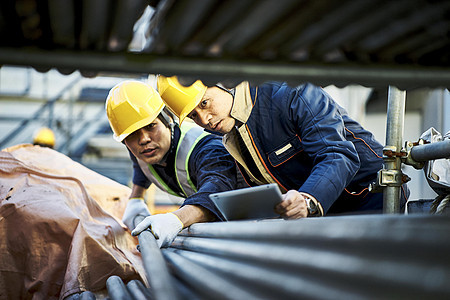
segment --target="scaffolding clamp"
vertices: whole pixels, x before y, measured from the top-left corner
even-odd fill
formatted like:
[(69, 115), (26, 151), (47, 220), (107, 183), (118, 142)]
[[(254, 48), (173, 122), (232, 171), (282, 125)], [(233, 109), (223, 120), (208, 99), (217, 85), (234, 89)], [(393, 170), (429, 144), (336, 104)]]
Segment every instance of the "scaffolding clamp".
[(403, 174), (401, 170), (394, 170), (380, 169), (377, 174), (377, 181), (370, 184), (368, 188), (369, 192), (374, 193), (378, 193), (383, 192), (383, 187), (392, 186), (400, 186), (405, 183), (411, 180), (411, 178), (405, 174)]
[(413, 166), (416, 169), (421, 169), (424, 167), (425, 163), (424, 161), (418, 161), (413, 159), (411, 155), (411, 151), (413, 147), (420, 145), (422, 145), (426, 143), (423, 139), (419, 139), (419, 141), (417, 142), (406, 141), (405, 143), (405, 147), (407, 155), (407, 156), (402, 158), (402, 162), (407, 165)]
[(398, 157), (403, 158), (407, 156), (407, 153), (405, 149), (401, 149), (400, 152), (397, 152), (397, 148), (393, 146), (385, 146), (383, 149), (383, 159), (395, 158)]

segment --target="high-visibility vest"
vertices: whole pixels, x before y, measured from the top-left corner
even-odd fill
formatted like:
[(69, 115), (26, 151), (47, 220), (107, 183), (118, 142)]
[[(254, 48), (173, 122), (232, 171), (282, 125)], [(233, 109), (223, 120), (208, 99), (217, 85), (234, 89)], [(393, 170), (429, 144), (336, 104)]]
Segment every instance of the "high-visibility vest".
[(157, 173), (151, 164), (147, 164), (143, 160), (137, 159), (140, 167), (143, 172), (149, 180), (162, 190), (167, 192), (172, 195), (185, 198), (197, 192), (196, 186), (192, 182), (190, 177), (188, 168), (190, 155), (198, 142), (208, 134), (201, 128), (193, 124), (185, 122), (180, 127), (181, 133), (179, 141), (176, 149), (174, 166), (175, 168), (176, 179), (179, 187), (181, 188), (182, 192), (178, 193), (172, 190), (168, 185)]

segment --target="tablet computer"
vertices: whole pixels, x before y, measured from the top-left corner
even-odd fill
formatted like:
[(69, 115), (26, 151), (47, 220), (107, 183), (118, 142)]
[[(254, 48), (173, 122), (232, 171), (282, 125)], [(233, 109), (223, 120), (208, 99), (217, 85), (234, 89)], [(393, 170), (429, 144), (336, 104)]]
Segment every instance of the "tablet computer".
[(274, 212), (274, 207), (282, 201), (282, 195), (277, 185), (278, 184), (267, 184), (261, 186), (246, 188), (218, 193), (214, 193), (209, 195), (210, 198), (227, 221), (247, 219), (254, 219), (275, 218), (280, 216)]

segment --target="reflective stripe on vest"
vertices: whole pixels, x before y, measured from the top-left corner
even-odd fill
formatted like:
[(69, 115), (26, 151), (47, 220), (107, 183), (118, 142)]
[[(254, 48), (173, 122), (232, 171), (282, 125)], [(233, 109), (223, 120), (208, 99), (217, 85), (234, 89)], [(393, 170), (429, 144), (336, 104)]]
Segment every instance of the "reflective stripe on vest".
[(192, 182), (189, 175), (189, 167), (188, 169), (190, 155), (198, 142), (208, 134), (201, 128), (189, 122), (184, 122), (180, 127), (181, 133), (175, 156), (175, 172), (178, 185), (181, 189), (183, 193), (178, 193), (172, 190), (162, 179), (155, 170), (152, 165), (148, 164), (141, 160), (137, 159), (141, 169), (148, 179), (163, 191), (166, 191), (170, 194), (180, 197), (187, 197), (197, 192), (196, 186)]

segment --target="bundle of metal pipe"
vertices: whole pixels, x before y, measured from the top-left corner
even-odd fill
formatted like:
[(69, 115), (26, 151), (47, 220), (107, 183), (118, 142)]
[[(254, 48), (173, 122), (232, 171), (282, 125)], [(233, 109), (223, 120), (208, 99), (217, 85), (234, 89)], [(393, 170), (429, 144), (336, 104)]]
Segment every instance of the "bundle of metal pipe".
[(216, 222), (194, 224), (180, 233), (170, 248), (159, 250), (153, 236), (148, 230), (139, 235), (140, 249), (151, 289), (139, 281), (131, 281), (125, 285), (119, 277), (111, 276), (107, 283), (109, 299), (302, 299), (383, 299), (387, 298), (438, 299), (450, 299), (450, 238), (450, 217), (431, 215), (369, 215), (314, 218), (287, 221), (279, 220)]
[(448, 283), (450, 279), (450, 218), (433, 216), (372, 215), (331, 217), (290, 221), (237, 221), (225, 223), (213, 223), (195, 224), (181, 233), (169, 249), (163, 250), (164, 256), (170, 265), (174, 276), (184, 283), (199, 297), (208, 298), (208, 295), (219, 295), (218, 299), (252, 299), (306, 298), (319, 299), (403, 298), (448, 298), (450, 294)]

